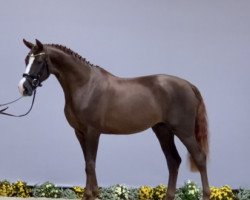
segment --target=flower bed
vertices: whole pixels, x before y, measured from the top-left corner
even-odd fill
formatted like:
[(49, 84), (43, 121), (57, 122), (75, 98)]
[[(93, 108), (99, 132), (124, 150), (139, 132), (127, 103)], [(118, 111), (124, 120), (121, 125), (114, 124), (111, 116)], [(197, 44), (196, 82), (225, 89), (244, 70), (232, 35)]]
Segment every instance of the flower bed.
[[(24, 198), (31, 197), (61, 198), (70, 199), (79, 199), (83, 197), (84, 192), (84, 188), (77, 186), (71, 188), (67, 188), (57, 187), (53, 184), (48, 182), (40, 185), (30, 186), (26, 183), (22, 181), (18, 181), (14, 183), (11, 183), (5, 180), (0, 182), (0, 196), (9, 197), (20, 197)], [(167, 187), (163, 185), (159, 185), (155, 187), (146, 186), (142, 186), (137, 188), (132, 188), (122, 184), (118, 184), (113, 186), (107, 187), (100, 187), (99, 192), (99, 199), (108, 200), (160, 200), (164, 199)], [(211, 193), (210, 200), (250, 200), (250, 190), (239, 189), (234, 191), (228, 186), (218, 187), (220, 188), (211, 187)], [(202, 195), (202, 191), (195, 183), (191, 181), (187, 181), (183, 186), (177, 189), (175, 197), (175, 200), (197, 200), (201, 199)]]

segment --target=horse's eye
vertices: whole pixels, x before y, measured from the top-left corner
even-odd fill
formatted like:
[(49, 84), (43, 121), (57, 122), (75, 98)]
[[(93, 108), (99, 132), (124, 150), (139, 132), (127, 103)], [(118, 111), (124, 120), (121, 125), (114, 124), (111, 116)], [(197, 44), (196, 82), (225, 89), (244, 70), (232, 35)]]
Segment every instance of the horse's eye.
[(39, 59), (38, 59), (35, 61), (39, 64), (42, 64), (43, 62), (43, 60)]

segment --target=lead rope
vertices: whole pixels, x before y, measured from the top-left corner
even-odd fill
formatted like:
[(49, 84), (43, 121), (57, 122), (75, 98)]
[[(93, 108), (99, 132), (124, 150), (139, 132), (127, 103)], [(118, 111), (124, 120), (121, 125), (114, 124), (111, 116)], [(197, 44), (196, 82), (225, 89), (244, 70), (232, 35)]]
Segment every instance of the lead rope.
[[(23, 117), (29, 114), (33, 107), (35, 99), (36, 94), (36, 90), (34, 90), (33, 98), (32, 101), (31, 106), (27, 112), (23, 114), (19, 115), (12, 114), (4, 112), (10, 107), (3, 108), (5, 109), (0, 110), (0, 114), (1, 114), (13, 117)], [(19, 97), (19, 98), (15, 100), (8, 103), (2, 104), (0, 104), (0, 108), (2, 106), (5, 106), (13, 103), (16, 102), (22, 98), (23, 97)]]
[(22, 96), (18, 98), (17, 99), (7, 103), (1, 104), (0, 103), (0, 107), (4, 106), (9, 105), (16, 102), (22, 98), (24, 97)]

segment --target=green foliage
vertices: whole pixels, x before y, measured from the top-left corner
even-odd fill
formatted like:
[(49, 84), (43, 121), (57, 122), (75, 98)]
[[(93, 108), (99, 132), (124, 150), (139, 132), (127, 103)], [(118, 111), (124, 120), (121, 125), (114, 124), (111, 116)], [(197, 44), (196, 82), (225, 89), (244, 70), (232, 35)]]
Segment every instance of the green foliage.
[(76, 193), (71, 189), (68, 188), (61, 191), (61, 198), (68, 199), (77, 199), (78, 197)]
[(237, 192), (236, 197), (240, 200), (250, 200), (250, 190), (240, 189), (239, 188), (238, 194)]
[(112, 191), (110, 187), (106, 188), (102, 187), (100, 188), (99, 189), (99, 199), (103, 200), (107, 200), (110, 199), (111, 200), (113, 197)]
[(119, 184), (105, 188), (100, 188), (99, 191), (99, 199), (104, 200), (134, 200), (138, 199), (138, 193), (139, 189), (135, 188), (128, 188), (127, 186), (120, 184)]
[(186, 181), (188, 182), (185, 182), (184, 186), (178, 189), (177, 192), (175, 199), (176, 200), (199, 200), (201, 197), (201, 191), (195, 183), (191, 181)]
[(128, 200), (129, 192), (128, 188), (124, 185), (118, 184), (112, 187), (111, 188), (114, 198), (114, 199), (119, 200)]
[(106, 188), (100, 188), (100, 191), (99, 198), (103, 200), (127, 200), (129, 199), (130, 191), (127, 186), (120, 184), (119, 184)]
[(129, 188), (129, 194), (128, 199), (130, 200), (134, 200), (139, 199), (139, 195), (138, 192), (139, 194), (139, 189), (137, 188)]
[(53, 184), (48, 182), (45, 182), (45, 183), (39, 186), (35, 186), (33, 190), (33, 195), (34, 197), (38, 197), (55, 198), (60, 198), (62, 195), (62, 191)]
[(236, 197), (240, 200), (250, 200), (250, 190), (240, 189), (238, 193), (237, 192)]

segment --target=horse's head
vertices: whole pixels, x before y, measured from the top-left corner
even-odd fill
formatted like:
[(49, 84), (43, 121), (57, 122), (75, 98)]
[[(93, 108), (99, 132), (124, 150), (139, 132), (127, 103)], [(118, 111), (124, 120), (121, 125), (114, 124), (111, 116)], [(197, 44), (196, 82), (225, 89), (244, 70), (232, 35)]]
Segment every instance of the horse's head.
[(33, 44), (23, 39), (24, 44), (30, 49), (30, 51), (26, 57), (25, 60), (26, 68), (22, 78), (19, 83), (18, 87), (21, 94), (21, 95), (26, 96), (30, 96), (32, 95), (34, 90), (39, 86), (41, 86), (41, 83), (48, 78), (50, 74), (49, 71), (47, 61), (47, 55), (46, 55), (44, 46), (40, 41), (36, 40), (36, 44)]

